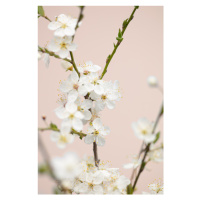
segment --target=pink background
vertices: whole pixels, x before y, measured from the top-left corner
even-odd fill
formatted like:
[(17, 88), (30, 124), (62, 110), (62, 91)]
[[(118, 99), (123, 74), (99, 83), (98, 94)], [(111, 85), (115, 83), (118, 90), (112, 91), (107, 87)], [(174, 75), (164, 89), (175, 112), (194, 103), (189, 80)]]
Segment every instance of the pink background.
[[(145, 117), (152, 121), (155, 120), (161, 104), (163, 96), (157, 89), (149, 88), (147, 84), (147, 76), (152, 75), (157, 77), (161, 88), (163, 83), (163, 7), (140, 7), (136, 12), (133, 20), (129, 25), (125, 33), (124, 38), (108, 68), (108, 72), (104, 77), (105, 80), (119, 80), (123, 97), (114, 110), (105, 109), (101, 114), (103, 123), (111, 128), (111, 134), (107, 137), (105, 146), (98, 148), (99, 158), (105, 161), (110, 160), (113, 167), (118, 167), (125, 176), (130, 177), (132, 170), (126, 170), (122, 168), (122, 165), (129, 162), (128, 156), (138, 153), (141, 145), (141, 141), (135, 137), (131, 125), (132, 122), (137, 120), (141, 117)], [(90, 60), (103, 68), (107, 57), (113, 51), (113, 43), (124, 19), (129, 17), (133, 7), (100, 7), (86, 7), (84, 11), (84, 17), (82, 25), (77, 31), (74, 42), (78, 45), (78, 49), (74, 53), (75, 60), (77, 64)], [(44, 113), (47, 117), (47, 121), (55, 123), (60, 127), (61, 121), (54, 115), (54, 110), (57, 106), (58, 92), (59, 81), (65, 79), (69, 75), (62, 68), (58, 59), (51, 57), (49, 69), (46, 68), (43, 61), (39, 61), (38, 76), (39, 87), (38, 90), (39, 96), (38, 103), (38, 127), (46, 127), (41, 118)], [(89, 155), (93, 155), (92, 146), (86, 144), (77, 137), (73, 144), (69, 145), (63, 150), (58, 149), (55, 143), (51, 142), (50, 137), (50, 132), (46, 132), (41, 133), (44, 142), (51, 156), (62, 156), (65, 152), (74, 151), (81, 157), (85, 154)], [(142, 173), (137, 185), (138, 190), (137, 193), (141, 193), (141, 191), (148, 191), (147, 185), (160, 177), (163, 181), (163, 163), (149, 163), (146, 170)], [(48, 6), (44, 7), (46, 15), (52, 20), (61, 13), (78, 17), (79, 11), (79, 7), (63, 7)], [(53, 38), (53, 32), (47, 29), (49, 21), (39, 17), (38, 22), (39, 29), (38, 38), (39, 45), (43, 47)], [(48, 177), (44, 175), (38, 177), (38, 193), (43, 194), (51, 193), (54, 182)], [(161, 131), (163, 135), (163, 118), (156, 129)], [(39, 151), (39, 162), (42, 162), (42, 157)]]

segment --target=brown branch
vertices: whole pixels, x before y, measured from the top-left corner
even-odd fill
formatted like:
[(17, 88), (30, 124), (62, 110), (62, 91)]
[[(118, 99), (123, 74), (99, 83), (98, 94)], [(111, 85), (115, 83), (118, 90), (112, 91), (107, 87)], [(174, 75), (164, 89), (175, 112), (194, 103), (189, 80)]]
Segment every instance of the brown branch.
[(93, 150), (94, 154), (95, 166), (98, 167), (99, 165), (100, 160), (98, 158), (97, 146), (96, 142), (93, 142)]
[[(145, 160), (148, 153), (149, 152), (151, 143), (148, 143), (145, 149), (145, 151), (143, 157), (142, 162), (140, 166), (139, 170), (133, 185), (133, 191), (135, 191), (135, 188), (139, 178), (144, 169), (146, 165), (146, 164)], [(155, 132), (155, 130), (161, 117), (163, 114), (163, 102), (162, 105), (157, 117), (153, 128), (152, 133), (153, 135)]]
[[(84, 17), (83, 12), (85, 6), (80, 6), (80, 11), (79, 15), (75, 29), (76, 31), (79, 26), (78, 25), (79, 23), (83, 18)], [(74, 40), (75, 34), (72, 38), (72, 42)]]
[(51, 164), (51, 160), (48, 152), (45, 146), (39, 133), (38, 134), (38, 143), (40, 150), (45, 162), (47, 165), (50, 171), (50, 174), (53, 179), (57, 184), (58, 185), (60, 185), (60, 181), (55, 177), (53, 169)]

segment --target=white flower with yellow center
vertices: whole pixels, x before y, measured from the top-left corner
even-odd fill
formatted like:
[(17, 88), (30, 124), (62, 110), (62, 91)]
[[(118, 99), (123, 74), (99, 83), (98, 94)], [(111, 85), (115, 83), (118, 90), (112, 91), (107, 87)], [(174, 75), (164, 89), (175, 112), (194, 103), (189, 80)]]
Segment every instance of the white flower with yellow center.
[(67, 16), (64, 14), (60, 14), (57, 18), (56, 16), (56, 20), (49, 23), (48, 28), (51, 30), (55, 30), (54, 35), (60, 37), (64, 37), (65, 35), (68, 36), (73, 36), (75, 33), (75, 28), (77, 23), (77, 19), (72, 18), (71, 16)]
[(85, 173), (85, 175), (81, 182), (78, 183), (75, 187), (75, 192), (79, 193), (88, 194), (103, 194), (103, 187), (102, 183), (103, 181), (103, 177), (99, 170), (93, 173), (91, 172), (89, 173)]
[(65, 109), (59, 109), (55, 110), (56, 115), (60, 118), (63, 119), (62, 125), (65, 126), (69, 126), (67, 127), (72, 128), (76, 130), (77, 131), (81, 131), (83, 127), (83, 123), (82, 120), (84, 117), (84, 116), (78, 109), (77, 105), (73, 103), (67, 103), (64, 108)]
[(154, 141), (156, 137), (156, 135), (151, 132), (153, 132), (154, 124), (153, 122), (149, 122), (146, 118), (141, 118), (136, 122), (132, 123), (132, 128), (136, 136), (137, 137), (142, 140), (144, 140), (145, 143), (149, 143)]
[(84, 115), (84, 119), (83, 120), (85, 124), (88, 120), (90, 120), (92, 116), (92, 115), (90, 111), (88, 110), (92, 107), (92, 103), (93, 104), (91, 100), (87, 99), (84, 99), (82, 102), (79, 96), (76, 101), (75, 102), (75, 103), (78, 107), (78, 111), (79, 111)]
[(83, 64), (84, 65), (79, 65), (78, 68), (79, 72), (84, 74), (85, 75), (89, 74), (91, 72), (97, 72), (102, 68), (100, 66), (96, 65), (93, 64), (92, 61), (89, 61)]
[(130, 184), (130, 180), (126, 177), (122, 175), (121, 175), (118, 173), (116, 177), (112, 177), (111, 181), (106, 183), (104, 189), (106, 194), (126, 194), (126, 189), (129, 184)]
[(155, 162), (162, 162), (163, 160), (163, 148), (159, 147), (154, 147), (152, 144), (150, 147), (150, 152), (149, 150), (148, 155), (149, 159)]
[(62, 92), (68, 95), (67, 96), (68, 102), (74, 102), (78, 97), (78, 95), (85, 96), (87, 94), (87, 90), (85, 86), (83, 85), (82, 76), (79, 80), (78, 73), (77, 75), (76, 71), (73, 71), (70, 75), (66, 81), (62, 81), (59, 88), (61, 92)]
[(73, 43), (72, 42), (72, 37), (68, 37), (66, 36), (62, 38), (56, 37), (54, 37), (48, 45), (47, 47), (49, 51), (51, 51), (57, 53), (60, 57), (61, 58), (67, 58), (69, 55), (69, 51), (75, 51), (77, 49), (77, 45)]
[(74, 138), (75, 136), (71, 134), (70, 133), (71, 129), (70, 124), (63, 124), (62, 123), (60, 132), (56, 131), (52, 131), (50, 137), (52, 141), (56, 142), (58, 147), (61, 148), (65, 148), (67, 144), (70, 144), (74, 142)]
[(67, 152), (63, 157), (57, 157), (53, 159), (52, 160), (51, 162), (53, 169), (55, 175), (58, 180), (65, 180), (67, 179), (72, 180), (78, 177), (82, 171), (80, 164), (79, 158), (78, 157), (75, 153), (71, 152)]
[(135, 169), (139, 166), (140, 166), (142, 161), (141, 160), (140, 158), (139, 160), (137, 156), (133, 156), (133, 158), (130, 163), (125, 164), (124, 163), (123, 168), (128, 169)]
[(110, 129), (108, 127), (104, 127), (102, 123), (100, 118), (96, 118), (88, 128), (87, 135), (84, 140), (86, 144), (90, 144), (94, 142), (96, 142), (98, 146), (102, 146), (106, 143), (105, 142), (104, 136), (108, 135), (110, 133)]
[(89, 74), (81, 76), (83, 77), (82, 81), (83, 79), (83, 83), (85, 87), (89, 93), (94, 91), (94, 93), (100, 95), (102, 94), (104, 90), (102, 86), (103, 81), (104, 82), (103, 80), (99, 80), (99, 76), (98, 73), (94, 72), (90, 72)]
[(149, 190), (151, 191), (151, 194), (163, 194), (164, 190), (164, 188), (163, 184), (159, 181), (158, 183), (153, 183), (148, 185)]
[(103, 110), (107, 105), (107, 108), (112, 109), (114, 109), (115, 105), (115, 102), (120, 100), (121, 96), (121, 94), (119, 92), (119, 85), (118, 81), (115, 81), (113, 84), (111, 81), (107, 82), (106, 81), (102, 81), (101, 86), (103, 89), (102, 88), (102, 93), (100, 95), (94, 94), (96, 93), (91, 93), (90, 97), (94, 100), (96, 101), (95, 107), (96, 106), (98, 109)]

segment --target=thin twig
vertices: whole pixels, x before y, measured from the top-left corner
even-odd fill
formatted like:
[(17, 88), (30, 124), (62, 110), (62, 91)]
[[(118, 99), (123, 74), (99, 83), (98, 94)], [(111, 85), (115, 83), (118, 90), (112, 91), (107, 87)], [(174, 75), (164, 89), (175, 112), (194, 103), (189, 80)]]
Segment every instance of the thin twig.
[(52, 52), (45, 48), (43, 48), (39, 46), (38, 47), (38, 51), (40, 52), (49, 54), (49, 55), (59, 59), (61, 59), (71, 63), (72, 64), (73, 64), (72, 61), (66, 58), (62, 58), (58, 56), (58, 55), (53, 52)]
[(79, 77), (80, 77), (80, 74), (76, 66), (73, 54), (70, 50), (70, 53), (72, 64)]
[[(81, 139), (87, 135), (87, 134), (80, 132), (77, 131), (73, 129), (71, 130), (71, 134), (75, 134), (79, 136)], [(60, 129), (52, 127), (49, 127), (45, 128), (38, 128), (38, 131), (43, 131), (50, 130), (60, 132)]]
[(60, 184), (60, 181), (55, 177), (53, 169), (51, 165), (51, 160), (48, 152), (45, 146), (39, 133), (38, 134), (38, 143), (40, 150), (45, 162), (47, 165), (50, 171), (50, 173), (51, 177), (55, 180), (58, 185)]
[[(117, 49), (121, 43), (123, 39), (122, 37), (120, 42), (119, 39), (116, 45), (114, 43), (114, 48), (112, 53), (107, 57), (106, 64), (102, 73), (100, 77), (100, 79), (102, 79), (107, 71), (108, 66), (114, 55)], [(123, 24), (122, 29), (122, 36), (123, 36), (125, 31), (129, 24), (132, 19), (133, 19), (135, 11), (139, 8), (139, 6), (135, 6), (133, 11), (132, 12), (130, 16), (125, 24)]]
[(37, 16), (42, 17), (46, 19), (51, 22), (51, 21), (47, 16), (39, 15)]
[[(143, 150), (144, 142), (143, 140), (139, 153), (138, 154), (138, 158), (139, 160), (141, 153), (142, 155)], [(130, 180), (131, 180), (131, 184), (133, 181), (136, 170), (136, 168), (134, 168), (132, 172)]]
[[(142, 162), (140, 166), (139, 170), (133, 185), (133, 191), (135, 191), (135, 188), (138, 180), (146, 165), (145, 159), (150, 149), (150, 147), (151, 143), (148, 143), (145, 149), (145, 152), (143, 156)], [(155, 130), (160, 119), (163, 114), (163, 102), (162, 105), (157, 117), (153, 128), (152, 133), (153, 135), (155, 132)]]
[(100, 160), (98, 158), (97, 146), (96, 142), (97, 141), (93, 142), (93, 150), (94, 154), (95, 166), (98, 167), (99, 165)]
[[(79, 26), (78, 23), (79, 25), (79, 23), (83, 18), (84, 17), (83, 12), (85, 6), (80, 6), (80, 11), (79, 15), (75, 29), (76, 31)], [(72, 38), (72, 42), (74, 40), (75, 34)]]

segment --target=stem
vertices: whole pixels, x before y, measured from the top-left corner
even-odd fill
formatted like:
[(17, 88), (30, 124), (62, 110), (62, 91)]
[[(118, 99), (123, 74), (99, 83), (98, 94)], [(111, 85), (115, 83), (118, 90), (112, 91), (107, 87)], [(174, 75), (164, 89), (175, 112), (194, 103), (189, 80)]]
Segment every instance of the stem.
[(59, 59), (61, 59), (71, 63), (72, 64), (73, 64), (72, 61), (66, 58), (64, 58), (64, 59), (60, 57), (56, 54), (54, 52), (50, 52), (48, 49), (40, 47), (39, 45), (38, 47), (38, 51), (40, 52), (49, 54), (49, 55)]
[[(117, 49), (121, 43), (123, 39), (122, 37), (120, 41), (119, 39), (116, 45), (114, 43), (114, 47), (113, 51), (108, 57), (106, 61), (106, 64), (102, 73), (100, 77), (100, 79), (102, 79), (107, 71), (108, 66), (114, 55)], [(133, 19), (135, 11), (139, 8), (139, 6), (135, 6), (134, 9), (131, 14), (129, 18), (128, 19), (128, 20), (125, 25), (122, 26), (122, 36), (123, 36), (125, 31), (129, 24), (132, 19)]]
[(71, 62), (73, 66), (79, 77), (80, 77), (80, 74), (77, 68), (74, 60), (73, 54), (70, 50), (70, 54), (72, 62)]
[(51, 160), (48, 152), (45, 146), (39, 133), (38, 134), (38, 144), (42, 155), (50, 171), (50, 173), (51, 177), (55, 180), (58, 185), (60, 184), (60, 181), (56, 179), (55, 174), (54, 176), (52, 165), (51, 167), (51, 163), (50, 159)]
[(46, 16), (39, 15), (39, 16), (44, 18), (48, 20), (50, 22), (52, 21)]
[[(83, 16), (83, 11), (85, 6), (80, 6), (80, 11), (79, 15), (75, 29), (76, 31), (79, 26), (78, 25), (78, 24), (83, 18), (84, 14)], [(72, 42), (74, 40), (75, 34), (72, 38)]]
[(98, 158), (97, 146), (96, 142), (93, 142), (93, 150), (94, 154), (95, 166), (98, 167), (99, 165), (100, 160)]
[[(46, 127), (48, 128), (38, 128), (39, 131), (44, 131), (49, 130), (56, 131), (60, 132), (60, 129), (51, 127)], [(71, 134), (75, 134), (80, 136), (81, 139), (87, 135), (85, 133), (77, 132), (76, 130), (72, 129), (71, 132)]]
[[(132, 172), (130, 180), (131, 180), (131, 184), (133, 182), (134, 174), (135, 176), (136, 169), (134, 168)], [(143, 141), (138, 155), (138, 159), (139, 159), (141, 154), (143, 151), (144, 141)]]
[[(147, 155), (148, 151), (149, 153), (151, 143), (148, 143), (145, 149), (145, 152), (143, 156), (142, 163), (140, 166), (140, 168), (137, 175), (133, 185), (133, 191), (135, 191), (135, 188), (138, 180), (145, 167), (146, 164), (145, 159)], [(162, 105), (157, 117), (153, 128), (152, 133), (153, 135), (155, 132), (155, 130), (160, 119), (163, 114), (163, 102)]]

